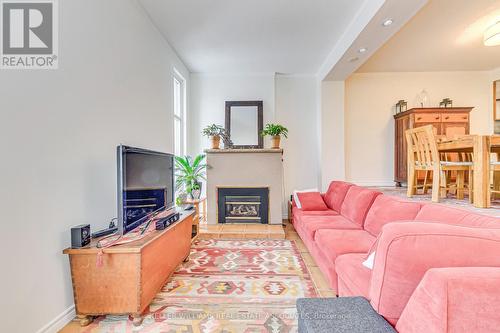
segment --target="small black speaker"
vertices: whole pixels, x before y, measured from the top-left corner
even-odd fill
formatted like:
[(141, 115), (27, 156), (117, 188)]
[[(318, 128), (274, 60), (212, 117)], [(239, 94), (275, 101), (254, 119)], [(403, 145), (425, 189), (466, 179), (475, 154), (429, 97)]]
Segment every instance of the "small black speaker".
[(71, 228), (71, 247), (74, 248), (79, 248), (87, 246), (91, 242), (90, 225), (88, 224), (83, 224)]

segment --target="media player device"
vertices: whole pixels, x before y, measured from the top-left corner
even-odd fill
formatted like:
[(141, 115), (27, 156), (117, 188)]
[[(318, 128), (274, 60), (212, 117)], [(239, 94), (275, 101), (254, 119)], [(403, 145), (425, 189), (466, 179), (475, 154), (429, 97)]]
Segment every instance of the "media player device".
[(177, 212), (162, 218), (161, 218), (156, 221), (156, 230), (162, 230), (173, 224), (179, 220), (180, 218), (180, 214)]
[(84, 247), (90, 244), (91, 239), (90, 234), (90, 224), (83, 224), (71, 228), (71, 247), (74, 248), (79, 248)]

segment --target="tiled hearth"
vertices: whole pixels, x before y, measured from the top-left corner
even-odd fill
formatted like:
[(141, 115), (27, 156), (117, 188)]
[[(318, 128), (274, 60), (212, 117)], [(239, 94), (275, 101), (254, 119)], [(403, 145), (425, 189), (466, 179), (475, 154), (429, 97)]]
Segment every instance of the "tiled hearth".
[(200, 238), (210, 239), (211, 238), (233, 238), (237, 239), (250, 238), (260, 238), (281, 239), (285, 239), (285, 232), (282, 225), (247, 224), (217, 224), (213, 225), (205, 224), (200, 224)]

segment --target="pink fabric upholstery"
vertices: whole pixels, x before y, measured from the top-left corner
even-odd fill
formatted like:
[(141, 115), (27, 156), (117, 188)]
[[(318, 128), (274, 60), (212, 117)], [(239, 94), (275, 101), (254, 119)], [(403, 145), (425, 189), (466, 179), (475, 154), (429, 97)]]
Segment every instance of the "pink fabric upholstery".
[(450, 224), (458, 224), (465, 216), (470, 215), (469, 211), (451, 207), (438, 204), (424, 204), (419, 212), (415, 218), (415, 220), (421, 221), (436, 222)]
[(500, 306), (500, 267), (457, 267), (455, 268), (434, 268), (427, 271), (408, 302), (395, 328), (401, 333), (430, 333), (461, 332), (465, 333), (474, 332), (500, 332), (500, 316), (499, 312)]
[(341, 215), (347, 218), (361, 227), (362, 227), (367, 214), (376, 197), (382, 193), (375, 191), (356, 186), (351, 186), (348, 191), (345, 198), (340, 211)]
[(421, 207), (420, 203), (414, 202), (404, 201), (398, 198), (384, 195), (377, 196), (366, 217), (364, 225), (364, 229), (376, 237), (380, 233), (382, 226), (390, 222), (398, 221), (413, 220), (418, 213)]
[(362, 265), (362, 263), (365, 259), (364, 254), (345, 254), (338, 257), (335, 262), (336, 271), (338, 275), (338, 292), (339, 296), (362, 296), (369, 299), (369, 288), (370, 284), (371, 270)]
[(292, 215), (298, 218), (305, 216), (334, 216), (339, 215), (339, 213), (333, 210), (329, 209), (330, 210), (316, 211), (305, 211), (296, 207), (292, 208)]
[(396, 323), (415, 289), (427, 270), (431, 268), (467, 266), (475, 267), (486, 266), (500, 266), (500, 229), (491, 229), (475, 228), (435, 223), (409, 222), (391, 223), (384, 226), (378, 240), (369, 293), (372, 305), (376, 311), (392, 323)]
[(328, 280), (331, 288), (336, 291), (338, 290), (337, 281), (337, 274), (335, 270), (335, 261), (338, 256), (349, 253), (366, 253), (376, 238), (371, 235), (367, 232), (363, 230), (350, 230), (328, 229), (321, 229), (316, 231), (314, 241), (316, 249), (315, 252), (318, 252), (320, 262), (319, 267)]
[(314, 237), (317, 230), (324, 229), (362, 229), (358, 225), (350, 221), (344, 217), (340, 215), (336, 216), (305, 216), (300, 219), (303, 228), (308, 238), (314, 241)]
[(336, 211), (340, 211), (343, 202), (348, 190), (353, 184), (345, 182), (339, 181), (332, 181), (330, 184), (328, 189), (324, 196), (324, 200), (327, 206), (331, 209)]
[(302, 210), (305, 211), (324, 211), (328, 210), (328, 208), (325, 203), (320, 193), (318, 192), (299, 192), (301, 193), (297, 193), (298, 200), (300, 201), (300, 205)]
[(374, 242), (377, 239), (364, 230), (346, 230), (326, 229), (316, 230), (314, 239), (326, 258), (330, 260), (332, 264), (333, 264), (339, 255), (350, 253), (366, 253)]

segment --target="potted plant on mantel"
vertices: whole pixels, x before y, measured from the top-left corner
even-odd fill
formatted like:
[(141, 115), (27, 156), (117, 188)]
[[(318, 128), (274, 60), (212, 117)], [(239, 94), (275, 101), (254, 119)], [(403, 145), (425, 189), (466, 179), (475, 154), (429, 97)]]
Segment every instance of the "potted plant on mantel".
[(280, 148), (280, 144), (281, 136), (287, 138), (288, 133), (288, 129), (280, 124), (276, 124), (268, 123), (265, 127), (261, 134), (263, 136), (271, 136), (272, 145), (271, 149), (278, 149)]
[(222, 126), (214, 124), (212, 124), (207, 126), (202, 130), (202, 134), (205, 136), (209, 137), (211, 141), (211, 148), (214, 149), (219, 149), (220, 147), (220, 142), (221, 136), (225, 135), (225, 130)]
[(184, 190), (190, 195), (192, 199), (200, 199), (202, 180), (206, 180), (205, 176), (207, 165), (203, 162), (205, 155), (200, 155), (195, 156), (194, 160), (189, 156), (179, 156), (175, 157), (176, 181), (176, 191), (178, 192)]

